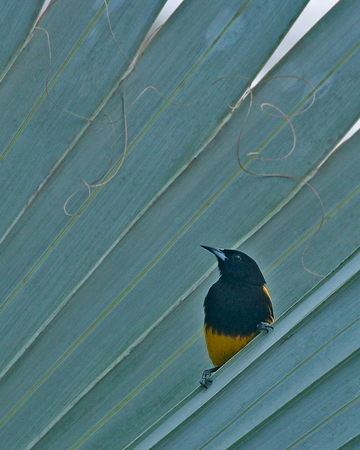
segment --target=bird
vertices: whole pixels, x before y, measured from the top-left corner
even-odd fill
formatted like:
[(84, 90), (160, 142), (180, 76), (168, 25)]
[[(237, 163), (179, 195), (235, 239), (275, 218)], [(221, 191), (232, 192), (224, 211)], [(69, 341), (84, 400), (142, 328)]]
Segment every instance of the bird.
[(266, 282), (258, 265), (250, 256), (238, 250), (217, 248), (203, 245), (200, 246), (216, 256), (220, 275), (218, 281), (211, 286), (204, 300), (204, 311), (205, 315), (204, 324), (205, 339), (209, 356), (215, 367), (203, 371), (200, 383), (206, 389), (212, 383), (211, 376), (216, 371), (251, 341), (257, 335), (263, 331), (269, 332), (273, 328), (274, 316), (270, 294), (265, 286)]

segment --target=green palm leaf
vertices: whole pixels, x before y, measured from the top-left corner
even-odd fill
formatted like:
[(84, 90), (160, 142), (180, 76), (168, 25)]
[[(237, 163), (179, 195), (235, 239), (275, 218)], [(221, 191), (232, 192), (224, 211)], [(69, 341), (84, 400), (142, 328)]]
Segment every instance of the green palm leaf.
[[(1, 252), (1, 283), (0, 447), (8, 449), (143, 448), (260, 448), (277, 436), (277, 448), (316, 448), (328, 431), (358, 408), (354, 382), (345, 382), (333, 403), (326, 400), (340, 380), (352, 380), (357, 369), (357, 284), (359, 192), (358, 132), (322, 163), (359, 117), (360, 6), (355, 0), (342, 0), (271, 71), (270, 77), (290, 75), (307, 79), (314, 87), (317, 100), (310, 110), (291, 119), (297, 135), (297, 147), (289, 157), (273, 162), (257, 160), (247, 153), (259, 151), (261, 158), (281, 158), (291, 149), (293, 136), (286, 120), (265, 116), (259, 107), (265, 102), (276, 105), (287, 114), (299, 113), (312, 103), (312, 91), (299, 78), (278, 78), (259, 85), (253, 90), (254, 102), (240, 145), (240, 159), (249, 172), (287, 174), (296, 178), (250, 176), (239, 167), (236, 156), (237, 141), (248, 110), (248, 97), (239, 108), (232, 109), (247, 90), (248, 80), (255, 78), (307, 2), (283, 2), (279, 0), (185, 1), (145, 48), (129, 77), (133, 61), (165, 1), (110, 1), (108, 6), (113, 32), (127, 59), (121, 54), (110, 33), (106, 8), (101, 2), (57, 0), (46, 13), (26, 47), (15, 44), (4, 64), (13, 61), (0, 86), (0, 102), (7, 113), (0, 118), (3, 132), (0, 170), (2, 195)], [(218, 373), (212, 388), (204, 393), (197, 384), (201, 371), (209, 365), (202, 333), (202, 300), (217, 273), (197, 245), (240, 246), (257, 260), (266, 275), (278, 319), (272, 335), (257, 338)], [(324, 226), (305, 254), (306, 267), (327, 276), (318, 286), (319, 278), (304, 270), (300, 259), (306, 242), (319, 225), (321, 214), (318, 200), (299, 178), (310, 181), (324, 202)], [(115, 160), (104, 185), (80, 192), (67, 203), (71, 216), (63, 212), (64, 202), (81, 187), (79, 178), (91, 183), (107, 170), (115, 137)], [(355, 422), (346, 418), (346, 430), (336, 442), (337, 448), (356, 437)], [(51, 67), (46, 90), (49, 62), (47, 32), (51, 43)], [(32, 28), (25, 16), (21, 37)], [(299, 421), (291, 432), (283, 431), (292, 422)], [(127, 141), (127, 153), (122, 163), (123, 142)], [(221, 411), (214, 424), (214, 411)]]

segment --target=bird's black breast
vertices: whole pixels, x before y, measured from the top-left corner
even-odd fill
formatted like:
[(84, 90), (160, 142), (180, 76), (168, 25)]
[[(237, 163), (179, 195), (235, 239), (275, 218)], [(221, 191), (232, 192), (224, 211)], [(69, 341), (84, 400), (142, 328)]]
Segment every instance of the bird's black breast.
[(205, 326), (210, 327), (219, 334), (234, 336), (242, 335), (245, 336), (255, 332), (258, 324), (265, 321), (269, 322), (273, 322), (273, 312), (270, 297), (264, 285), (255, 285), (244, 283), (231, 283), (224, 281), (220, 278), (210, 289), (204, 301), (205, 317)]

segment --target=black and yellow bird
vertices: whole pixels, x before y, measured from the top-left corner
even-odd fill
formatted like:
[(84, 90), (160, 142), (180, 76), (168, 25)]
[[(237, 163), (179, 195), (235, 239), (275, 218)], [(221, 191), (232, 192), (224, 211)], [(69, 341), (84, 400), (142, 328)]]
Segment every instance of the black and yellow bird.
[(215, 248), (206, 246), (201, 246), (215, 255), (218, 261), (220, 276), (219, 280), (211, 286), (204, 302), (205, 319), (204, 324), (205, 338), (209, 355), (215, 367), (204, 371), (201, 379), (200, 384), (207, 388), (211, 381), (211, 374), (217, 370), (246, 345), (258, 334), (262, 331), (268, 331), (273, 328), (270, 324), (274, 321), (273, 309), (269, 293), (265, 286), (266, 282), (256, 262), (250, 257), (244, 253), (236, 250)]

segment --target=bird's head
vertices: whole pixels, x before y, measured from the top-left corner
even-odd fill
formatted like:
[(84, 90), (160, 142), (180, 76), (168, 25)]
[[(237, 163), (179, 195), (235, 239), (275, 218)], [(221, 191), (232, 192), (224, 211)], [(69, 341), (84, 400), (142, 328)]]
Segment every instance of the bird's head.
[(223, 249), (201, 245), (201, 246), (215, 255), (218, 261), (218, 265), (221, 276), (225, 279), (234, 279), (237, 281), (257, 285), (264, 285), (266, 282), (256, 262), (250, 257), (244, 253), (236, 250), (228, 249)]

